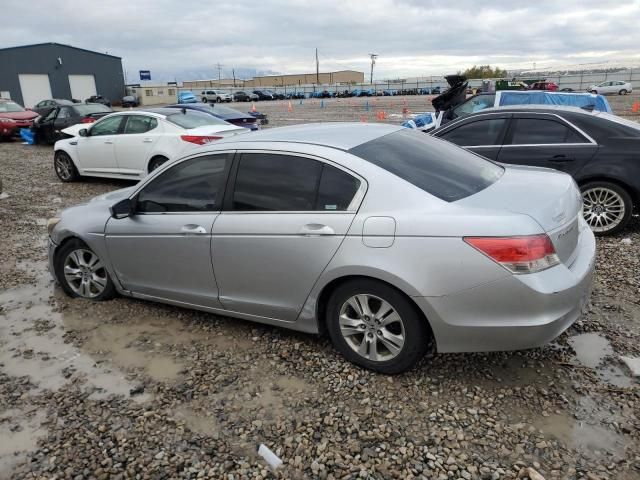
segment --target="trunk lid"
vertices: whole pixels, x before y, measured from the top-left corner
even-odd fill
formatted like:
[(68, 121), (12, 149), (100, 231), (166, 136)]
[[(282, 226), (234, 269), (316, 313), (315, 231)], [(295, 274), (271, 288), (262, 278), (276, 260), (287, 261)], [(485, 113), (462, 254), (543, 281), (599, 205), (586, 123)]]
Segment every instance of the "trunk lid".
[(250, 131), (249, 129), (236, 126), (237, 125), (230, 124), (226, 125), (211, 125), (205, 126), (184, 130), (184, 134), (188, 135), (205, 136), (221, 136), (226, 137), (231, 136), (237, 134), (245, 133)]
[(559, 258), (564, 263), (570, 263), (579, 239), (580, 229), (578, 223), (582, 208), (582, 197), (572, 178), (566, 174), (544, 168), (521, 166), (507, 166), (502, 177), (492, 185), (478, 193), (455, 203), (469, 207), (504, 210), (530, 216), (543, 228), (553, 243)]

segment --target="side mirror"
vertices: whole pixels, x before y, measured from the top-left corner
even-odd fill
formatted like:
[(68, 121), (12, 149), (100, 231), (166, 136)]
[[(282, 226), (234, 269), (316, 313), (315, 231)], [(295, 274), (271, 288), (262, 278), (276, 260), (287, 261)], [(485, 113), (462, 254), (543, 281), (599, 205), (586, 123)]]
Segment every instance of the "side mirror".
[(118, 219), (126, 218), (130, 216), (134, 213), (134, 203), (130, 198), (125, 198), (117, 203), (110, 207), (110, 212), (112, 217)]
[(85, 128), (81, 129), (80, 129), (78, 133), (80, 137), (88, 137), (89, 135), (89, 133), (87, 129)]

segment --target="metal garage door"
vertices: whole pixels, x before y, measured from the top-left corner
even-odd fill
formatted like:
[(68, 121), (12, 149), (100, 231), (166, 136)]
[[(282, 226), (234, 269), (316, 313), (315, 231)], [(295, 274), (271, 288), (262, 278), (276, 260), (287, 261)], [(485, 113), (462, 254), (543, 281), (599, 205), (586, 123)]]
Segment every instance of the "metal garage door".
[(19, 74), (19, 81), (23, 99), (24, 106), (30, 108), (39, 102), (43, 100), (52, 98), (49, 76), (46, 74)]
[(69, 75), (69, 81), (72, 99), (76, 99), (84, 101), (90, 97), (97, 94), (95, 79), (93, 75)]

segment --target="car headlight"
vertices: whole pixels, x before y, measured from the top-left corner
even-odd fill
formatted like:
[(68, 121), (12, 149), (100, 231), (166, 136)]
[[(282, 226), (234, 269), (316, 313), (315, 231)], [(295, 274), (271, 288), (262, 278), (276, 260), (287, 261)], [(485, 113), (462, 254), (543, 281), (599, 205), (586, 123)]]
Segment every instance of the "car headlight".
[(50, 218), (47, 222), (47, 231), (50, 236), (55, 227), (60, 221), (61, 219), (57, 217), (52, 217), (54, 218)]

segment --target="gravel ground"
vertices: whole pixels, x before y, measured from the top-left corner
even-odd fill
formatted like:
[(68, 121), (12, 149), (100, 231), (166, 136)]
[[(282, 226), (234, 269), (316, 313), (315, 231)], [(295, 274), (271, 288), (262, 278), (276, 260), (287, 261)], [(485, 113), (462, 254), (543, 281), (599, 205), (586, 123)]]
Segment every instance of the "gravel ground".
[[(640, 219), (618, 236), (598, 240), (596, 283), (589, 312), (553, 344), (541, 349), (509, 353), (436, 355), (426, 359), (413, 372), (391, 378), (355, 368), (335, 353), (326, 339), (222, 317), (123, 298), (98, 304), (68, 298), (51, 282), (46, 266), (46, 219), (63, 208), (129, 183), (95, 179), (63, 186), (53, 174), (51, 147), (30, 147), (16, 142), (0, 144), (0, 172), (8, 197), (0, 200), (0, 471), (0, 478), (84, 479), (167, 478), (265, 479), (270, 478), (472, 479), (539, 478), (640, 479), (640, 389), (618, 357), (640, 355)], [(255, 106), (269, 115), (273, 126), (319, 120), (376, 120), (376, 112), (385, 109), (388, 121), (399, 123), (403, 107), (415, 112), (428, 109), (426, 97), (407, 97), (407, 101), (386, 98), (367, 99), (291, 102), (264, 102)], [(255, 452), (263, 442), (285, 461), (274, 473)], [(610, 97), (616, 111), (630, 115), (632, 97)]]

